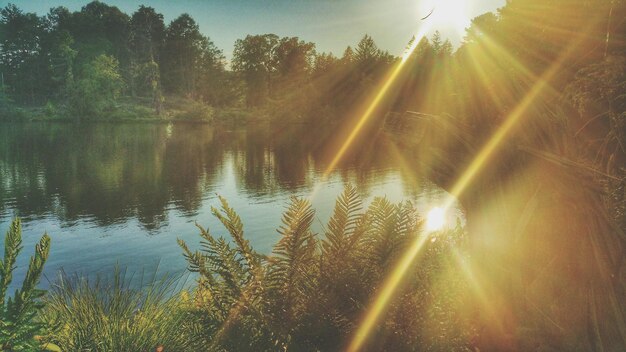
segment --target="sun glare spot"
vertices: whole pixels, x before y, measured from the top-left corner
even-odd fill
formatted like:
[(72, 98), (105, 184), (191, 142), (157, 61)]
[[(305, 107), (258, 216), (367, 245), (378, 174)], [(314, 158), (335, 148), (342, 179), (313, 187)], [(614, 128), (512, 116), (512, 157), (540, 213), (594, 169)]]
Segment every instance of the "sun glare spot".
[(441, 230), (444, 226), (445, 222), (445, 213), (443, 209), (439, 207), (433, 207), (428, 213), (426, 218), (426, 222), (425, 229), (430, 232)]
[(446, 32), (451, 30), (462, 34), (467, 26), (468, 27), (471, 21), (470, 6), (470, 0), (426, 0), (419, 2), (418, 11), (418, 16), (421, 18), (431, 14), (423, 21), (429, 21), (434, 29)]

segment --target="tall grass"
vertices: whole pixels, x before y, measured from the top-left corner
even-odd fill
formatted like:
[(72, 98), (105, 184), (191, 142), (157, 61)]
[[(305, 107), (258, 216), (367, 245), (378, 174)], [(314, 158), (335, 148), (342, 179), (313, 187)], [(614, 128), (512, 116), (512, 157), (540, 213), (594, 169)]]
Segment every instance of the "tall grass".
[(86, 277), (72, 277), (62, 274), (45, 299), (46, 307), (41, 318), (52, 328), (52, 332), (44, 339), (56, 344), (64, 351), (154, 351), (157, 346), (163, 346), (166, 351), (190, 351), (193, 341), (187, 337), (183, 322), (185, 320), (184, 303), (176, 293), (176, 280), (166, 277), (158, 280), (154, 278), (145, 284), (142, 277), (138, 280), (127, 276), (125, 272), (116, 269), (110, 278), (99, 276), (92, 280)]

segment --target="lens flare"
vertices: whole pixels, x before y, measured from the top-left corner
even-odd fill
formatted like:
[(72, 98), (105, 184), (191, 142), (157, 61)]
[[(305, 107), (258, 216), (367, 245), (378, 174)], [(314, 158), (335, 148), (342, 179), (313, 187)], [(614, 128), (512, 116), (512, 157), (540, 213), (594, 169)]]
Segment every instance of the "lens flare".
[(434, 29), (440, 30), (444, 32), (454, 32), (461, 35), (464, 33), (466, 27), (470, 25), (472, 16), (470, 12), (471, 8), (468, 0), (421, 0), (418, 5), (418, 17), (425, 16), (430, 13), (431, 14), (427, 18), (433, 25)]
[[(451, 207), (456, 199), (465, 191), (483, 168), (493, 157), (506, 137), (510, 136), (534, 101), (543, 93), (552, 89), (550, 82), (561, 69), (567, 58), (571, 57), (591, 27), (581, 30), (578, 36), (574, 38), (553, 63), (538, 79), (525, 96), (507, 117), (503, 123), (482, 148), (454, 185), (447, 200), (441, 208), (444, 213)], [(385, 311), (397, 288), (410, 269), (417, 256), (430, 236), (423, 233), (410, 247), (404, 254), (389, 277), (384, 283), (379, 293), (368, 310), (353, 339), (348, 347), (347, 351), (359, 351), (367, 340), (374, 326)], [(397, 76), (402, 65), (399, 66), (392, 76), (393, 78)], [(383, 90), (378, 94), (384, 94)]]
[(439, 207), (433, 207), (428, 213), (426, 219), (425, 230), (428, 232), (432, 232), (441, 230), (444, 226), (445, 222), (445, 210)]

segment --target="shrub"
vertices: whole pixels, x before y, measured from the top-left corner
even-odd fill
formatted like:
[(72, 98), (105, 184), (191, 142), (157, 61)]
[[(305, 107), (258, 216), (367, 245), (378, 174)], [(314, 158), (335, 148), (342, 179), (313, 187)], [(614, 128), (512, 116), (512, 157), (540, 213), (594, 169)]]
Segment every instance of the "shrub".
[[(211, 350), (264, 351), (289, 350), (306, 351), (325, 350), (341, 350), (354, 334), (367, 310), (408, 245), (425, 235), (419, 231), (421, 221), (411, 203), (393, 204), (383, 198), (376, 198), (365, 212), (354, 187), (348, 187), (338, 199), (332, 216), (321, 239), (310, 229), (316, 213), (306, 199), (293, 198), (282, 217), (282, 226), (277, 230), (281, 236), (270, 257), (256, 253), (244, 237), (242, 220), (222, 197), (220, 209), (213, 208), (212, 212), (226, 228), (232, 240), (216, 237), (200, 226), (201, 249), (193, 252), (184, 241), (178, 240), (192, 271), (199, 273), (198, 285), (195, 292), (195, 314), (190, 315), (197, 327), (194, 339), (203, 343)], [(459, 350), (469, 345), (468, 318), (461, 313), (467, 289), (466, 283), (458, 271), (459, 245), (463, 237), (463, 229), (458, 228), (440, 233), (426, 246), (414, 268), (388, 305), (385, 318), (373, 332), (372, 350)]]

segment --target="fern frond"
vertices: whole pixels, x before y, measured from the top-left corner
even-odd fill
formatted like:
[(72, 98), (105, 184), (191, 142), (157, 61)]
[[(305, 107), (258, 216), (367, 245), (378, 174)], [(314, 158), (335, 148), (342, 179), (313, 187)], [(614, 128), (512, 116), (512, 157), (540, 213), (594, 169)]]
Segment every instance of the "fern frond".
[(48, 257), (50, 245), (50, 237), (45, 233), (35, 248), (35, 255), (30, 258), (30, 263), (24, 280), (21, 289), (17, 289), (13, 297), (9, 297), (5, 305), (6, 292), (11, 281), (16, 259), (21, 249), (21, 222), (16, 218), (12, 223), (5, 239), (5, 255), (0, 269), (0, 298), (2, 298), (0, 308), (0, 350), (23, 351), (37, 350), (38, 343), (33, 337), (42, 333), (45, 325), (36, 318), (43, 307), (41, 299), (46, 292), (36, 288), (42, 274), (44, 265)]
[(361, 215), (362, 203), (355, 187), (347, 185), (343, 193), (337, 198), (334, 210), (326, 228), (325, 238), (322, 242), (322, 251), (323, 255), (330, 257), (339, 255), (343, 255), (349, 240), (350, 236), (354, 231)]
[(316, 281), (310, 271), (314, 266), (314, 255), (317, 247), (314, 235), (310, 229), (315, 213), (308, 201), (300, 198), (292, 197), (289, 205), (283, 215), (282, 224), (278, 231), (282, 236), (274, 248), (274, 257), (270, 269), (268, 280), (268, 286), (276, 294), (282, 296), (278, 310), (284, 313), (285, 324), (292, 320), (295, 312), (302, 305), (301, 298), (308, 297), (305, 287)]
[(219, 197), (222, 207), (221, 213), (217, 208), (212, 207), (212, 213), (224, 226), (226, 228), (237, 245), (239, 254), (244, 258), (248, 267), (253, 274), (257, 271), (261, 264), (260, 257), (251, 247), (249, 241), (244, 238), (243, 224), (239, 216), (223, 197)]
[(315, 212), (308, 201), (300, 198), (292, 197), (291, 202), (283, 215), (282, 224), (277, 231), (282, 237), (274, 248), (274, 254), (288, 266), (299, 259), (305, 254), (302, 250), (307, 247), (306, 245), (313, 236), (310, 229), (314, 216)]
[(391, 264), (408, 239), (417, 232), (417, 227), (418, 219), (414, 208), (410, 202), (406, 202), (395, 205), (390, 202), (385, 198), (375, 198), (367, 212), (368, 216), (369, 230), (367, 237), (368, 246), (367, 250), (366, 259), (371, 262), (375, 263), (380, 268), (385, 268)]
[(12, 222), (5, 236), (5, 244), (4, 257), (3, 261), (0, 261), (0, 306), (4, 305), (6, 297), (6, 293), (10, 284), (12, 281), (12, 274), (15, 268), (16, 259), (22, 249), (21, 222), (19, 218), (15, 218)]

